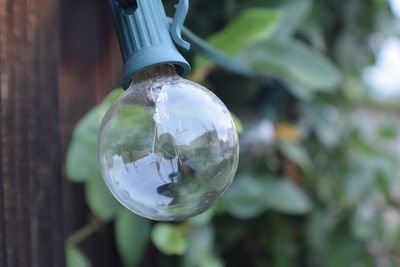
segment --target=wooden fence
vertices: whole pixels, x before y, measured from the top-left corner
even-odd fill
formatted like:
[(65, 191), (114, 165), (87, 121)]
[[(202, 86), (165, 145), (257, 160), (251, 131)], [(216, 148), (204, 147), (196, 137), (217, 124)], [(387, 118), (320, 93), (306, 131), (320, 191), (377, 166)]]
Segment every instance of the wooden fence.
[[(106, 0), (0, 0), (0, 267), (24, 266), (29, 267), (64, 267), (64, 239), (72, 232), (87, 223), (89, 214), (85, 203), (81, 186), (67, 182), (63, 174), (63, 161), (74, 125), (88, 110), (106, 95), (108, 91), (117, 85), (121, 71), (120, 57)], [(109, 266), (118, 266), (118, 258), (113, 246), (111, 229), (107, 227), (98, 234), (84, 242), (83, 246), (96, 267)]]

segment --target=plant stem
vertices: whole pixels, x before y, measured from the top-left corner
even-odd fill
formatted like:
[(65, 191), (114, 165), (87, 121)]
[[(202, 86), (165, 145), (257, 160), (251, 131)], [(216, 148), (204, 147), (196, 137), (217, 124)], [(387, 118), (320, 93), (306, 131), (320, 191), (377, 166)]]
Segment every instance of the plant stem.
[(70, 246), (74, 246), (78, 244), (87, 238), (91, 235), (96, 231), (96, 229), (93, 225), (89, 223), (89, 224), (80, 229), (68, 237), (66, 241), (66, 245), (69, 247)]

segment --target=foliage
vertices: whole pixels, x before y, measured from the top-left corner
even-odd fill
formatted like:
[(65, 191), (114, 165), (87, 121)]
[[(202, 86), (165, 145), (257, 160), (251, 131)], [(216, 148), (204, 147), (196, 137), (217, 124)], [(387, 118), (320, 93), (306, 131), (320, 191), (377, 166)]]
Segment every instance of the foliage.
[(73, 248), (68, 248), (66, 253), (67, 259), (67, 266), (82, 267), (90, 267), (91, 265), (89, 261), (85, 255), (79, 249), (72, 247)]
[[(159, 259), (169, 259), (161, 266), (207, 267), (234, 266), (320, 267), (325, 266), (400, 266), (400, 253), (399, 249), (400, 227), (399, 166), (393, 146), (398, 138), (396, 119), (392, 110), (375, 105), (362, 84), (361, 71), (373, 61), (373, 51), (366, 41), (386, 21), (392, 19), (385, 1), (364, 1), (302, 0), (284, 1), (238, 0), (210, 1), (192, 0), (192, 16), (188, 25), (194, 32), (211, 35), (209, 42), (225, 54), (253, 71), (252, 77), (239, 76), (216, 67), (212, 60), (193, 56), (194, 66), (193, 77), (204, 83), (221, 97), (234, 114), (236, 123), (241, 131), (241, 159), (238, 174), (232, 186), (214, 208), (196, 217), (177, 224), (153, 223), (128, 212), (117, 204), (102, 182), (96, 163), (96, 139), (101, 117), (122, 90), (113, 91), (101, 104), (90, 111), (76, 127), (67, 158), (66, 169), (71, 181), (85, 183), (87, 201), (93, 214), (99, 221), (114, 223), (116, 245), (125, 267), (139, 266), (145, 251), (153, 248), (147, 245), (153, 242)], [(67, 248), (68, 267), (90, 266), (89, 262), (73, 241)]]
[(174, 226), (170, 224), (162, 223), (158, 223), (154, 228), (152, 232), (152, 238), (153, 242), (158, 249), (167, 255), (184, 255), (187, 249), (187, 242), (184, 231), (178, 227)]
[(115, 222), (115, 232), (117, 247), (123, 260), (126, 266), (137, 266), (141, 259), (143, 253), (149, 240), (150, 226), (149, 221), (142, 218), (124, 209), (120, 211), (120, 213)]

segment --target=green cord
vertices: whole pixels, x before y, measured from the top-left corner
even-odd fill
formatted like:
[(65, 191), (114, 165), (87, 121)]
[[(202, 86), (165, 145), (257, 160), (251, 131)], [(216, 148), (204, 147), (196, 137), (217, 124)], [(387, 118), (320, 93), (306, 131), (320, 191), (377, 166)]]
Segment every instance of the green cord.
[[(217, 49), (211, 46), (204, 40), (192, 32), (192, 31), (185, 27), (183, 27), (182, 32), (183, 34), (188, 40), (193, 45), (194, 49), (209, 59), (217, 65), (229, 71), (245, 76), (255, 76), (254, 71), (244, 65), (240, 62), (225, 55)], [(169, 23), (172, 23), (172, 19), (168, 17)]]
[(212, 61), (217, 65), (225, 69), (238, 74), (246, 76), (254, 76), (253, 71), (246, 66), (245, 66), (240, 62), (225, 55), (217, 49), (211, 46), (205, 41), (196, 35), (191, 31), (187, 28), (183, 27), (183, 32), (184, 36), (191, 42), (196, 50), (203, 55)]

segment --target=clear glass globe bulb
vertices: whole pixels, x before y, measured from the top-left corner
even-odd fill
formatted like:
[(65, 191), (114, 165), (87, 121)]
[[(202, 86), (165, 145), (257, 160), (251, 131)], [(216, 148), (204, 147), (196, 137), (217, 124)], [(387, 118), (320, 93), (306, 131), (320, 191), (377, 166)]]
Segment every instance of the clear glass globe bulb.
[(113, 195), (126, 207), (135, 213), (150, 219), (164, 221), (182, 220), (200, 213), (211, 207), (230, 185), (235, 175), (238, 163), (238, 154), (239, 150), (238, 137), (233, 121), (227, 108), (215, 95), (202, 86), (182, 78), (175, 73), (175, 68), (166, 64), (141, 73), (136, 77), (131, 86), (113, 105), (106, 114), (101, 125), (98, 143), (98, 156), (100, 168), (105, 181)]

